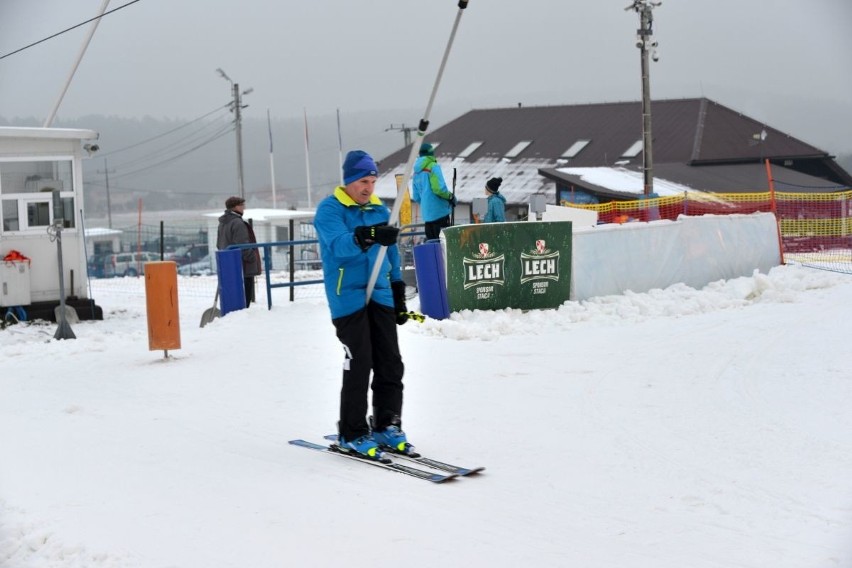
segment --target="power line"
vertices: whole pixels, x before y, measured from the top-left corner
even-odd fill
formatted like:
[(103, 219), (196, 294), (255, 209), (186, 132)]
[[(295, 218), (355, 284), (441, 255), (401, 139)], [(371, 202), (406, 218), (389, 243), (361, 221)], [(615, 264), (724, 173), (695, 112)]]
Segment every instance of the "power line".
[(229, 124), (228, 125), (204, 141), (193, 147), (181, 153), (156, 163), (114, 176), (115, 179), (137, 174), (150, 169), (178, 159), (200, 148), (233, 131), (234, 129), (233, 125)]
[[(178, 150), (183, 149), (201, 140), (206, 140), (209, 136), (217, 134), (221, 128), (226, 128), (233, 123), (231, 121), (224, 124), (215, 122), (208, 122), (199, 128), (173, 141), (169, 142), (162, 147), (156, 148), (146, 154), (133, 157), (115, 166), (121, 169), (132, 169), (140, 166), (144, 166), (154, 160), (158, 160), (165, 155), (169, 155)], [(214, 128), (215, 132), (211, 133)]]
[(189, 121), (175, 128), (152, 137), (119, 149), (113, 150), (109, 152), (101, 154), (101, 157), (107, 157), (139, 146), (158, 139), (184, 128), (217, 112), (229, 107), (230, 102), (226, 104), (215, 108), (207, 113)]
[(0, 60), (20, 52), (70, 31), (126, 7), (141, 0), (131, 0), (131, 1), (123, 5), (108, 11), (107, 11), (100, 15), (89, 19), (81, 23), (42, 39), (4, 55), (0, 56)]

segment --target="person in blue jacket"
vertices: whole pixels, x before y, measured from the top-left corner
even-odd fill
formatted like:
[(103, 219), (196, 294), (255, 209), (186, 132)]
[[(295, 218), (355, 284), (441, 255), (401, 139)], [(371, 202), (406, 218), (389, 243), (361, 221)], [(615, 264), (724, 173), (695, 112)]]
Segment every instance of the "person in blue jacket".
[(501, 222), (505, 222), (505, 205), (506, 201), (504, 196), (498, 192), (503, 179), (498, 177), (489, 179), (486, 183), (485, 190), (487, 197), (487, 204), (488, 206), (486, 214), (483, 220), (486, 223)]
[(438, 239), (442, 228), (450, 226), (452, 209), (457, 203), (456, 197), (447, 188), (441, 169), (434, 156), (434, 148), (431, 144), (423, 143), (419, 151), (419, 157), (415, 163), (413, 174), (412, 201), (420, 204), (422, 217), (425, 223), (426, 240)]
[[(345, 351), (338, 428), (338, 444), (341, 450), (371, 459), (383, 459), (382, 450), (406, 453), (413, 450), (402, 429), (403, 376), (404, 367), (399, 348), (396, 326), (404, 324), (409, 317), (405, 302), (405, 284), (402, 280), (397, 240), (399, 229), (389, 225), (390, 211), (374, 193), (378, 172), (377, 164), (365, 151), (356, 150), (348, 153), (343, 165), (344, 186), (339, 186), (318, 205), (314, 222), (320, 246), (325, 290), (336, 334)], [(367, 287), (381, 247), (387, 247), (371, 297), (367, 297)], [(372, 372), (372, 420), (367, 418)]]

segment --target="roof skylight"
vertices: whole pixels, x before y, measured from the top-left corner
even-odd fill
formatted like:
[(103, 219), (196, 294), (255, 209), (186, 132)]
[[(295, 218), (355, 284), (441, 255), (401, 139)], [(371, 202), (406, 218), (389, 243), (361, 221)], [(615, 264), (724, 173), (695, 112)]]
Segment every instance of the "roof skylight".
[(631, 158), (635, 157), (642, 152), (643, 146), (643, 141), (640, 139), (633, 143), (621, 156), (625, 158)]
[(522, 141), (517, 144), (505, 154), (504, 158), (508, 158), (511, 159), (516, 157), (532, 143), (532, 141)]
[(466, 158), (478, 149), (483, 143), (482, 141), (478, 141), (470, 144), (461, 152), (458, 155), (459, 158)]
[(589, 144), (591, 140), (587, 139), (579, 139), (571, 145), (560, 157), (565, 158), (574, 158), (578, 154)]

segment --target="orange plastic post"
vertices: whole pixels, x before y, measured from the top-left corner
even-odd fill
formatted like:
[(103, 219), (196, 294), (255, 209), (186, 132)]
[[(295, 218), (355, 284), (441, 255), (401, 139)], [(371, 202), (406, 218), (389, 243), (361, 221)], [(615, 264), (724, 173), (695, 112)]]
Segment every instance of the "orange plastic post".
[(770, 207), (772, 212), (776, 219), (777, 236), (779, 248), (780, 260), (781, 265), (785, 265), (784, 250), (783, 242), (780, 224), (780, 218), (777, 209), (777, 204), (775, 192), (774, 180), (772, 176), (771, 167), (769, 159), (765, 159), (765, 165), (770, 193)]
[(177, 264), (172, 261), (145, 262), (144, 269), (149, 345), (149, 350), (171, 350), (180, 348), (180, 333), (177, 276)]

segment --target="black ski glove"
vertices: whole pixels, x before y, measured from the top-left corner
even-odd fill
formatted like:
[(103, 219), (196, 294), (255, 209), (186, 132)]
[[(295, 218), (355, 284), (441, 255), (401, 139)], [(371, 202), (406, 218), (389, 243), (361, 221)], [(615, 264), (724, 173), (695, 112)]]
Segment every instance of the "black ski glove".
[(387, 225), (385, 222), (380, 224), (369, 226), (359, 226), (354, 229), (354, 238), (361, 249), (365, 251), (374, 244), (377, 243), (383, 246), (389, 246), (396, 243), (399, 231), (399, 228)]
[(451, 196), (448, 200), (450, 204), (453, 208), (457, 206), (458, 202), (457, 197), (453, 194), (451, 194)]
[(390, 283), (393, 293), (394, 307), (397, 325), (404, 325), (409, 319), (408, 311), (406, 306), (405, 297), (406, 284), (402, 281), (395, 281)]

